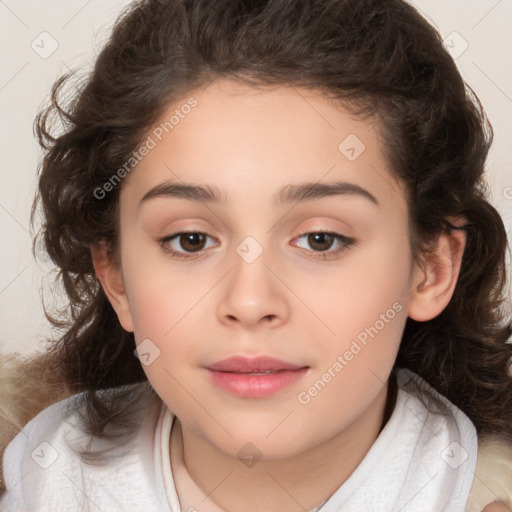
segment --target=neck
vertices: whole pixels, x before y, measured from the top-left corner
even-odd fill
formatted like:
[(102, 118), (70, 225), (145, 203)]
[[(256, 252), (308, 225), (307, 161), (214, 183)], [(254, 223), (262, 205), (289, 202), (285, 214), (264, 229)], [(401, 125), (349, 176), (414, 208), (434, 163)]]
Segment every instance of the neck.
[(179, 435), (183, 446), (184, 463), (191, 477), (203, 492), (222, 509), (231, 512), (254, 512), (264, 510), (271, 512), (302, 512), (311, 510), (326, 500), (347, 480), (363, 459), (377, 438), (392, 412), (396, 395), (394, 376), (389, 387), (385, 387), (363, 414), (347, 427), (329, 439), (306, 451), (289, 458), (276, 460), (261, 460), (251, 467), (245, 467), (238, 459), (219, 450), (208, 441), (178, 422)]

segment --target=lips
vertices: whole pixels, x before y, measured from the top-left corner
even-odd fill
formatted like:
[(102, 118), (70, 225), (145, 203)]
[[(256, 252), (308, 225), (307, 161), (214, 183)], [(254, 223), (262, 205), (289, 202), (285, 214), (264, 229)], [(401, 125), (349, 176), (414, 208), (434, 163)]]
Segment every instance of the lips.
[(210, 370), (218, 371), (244, 373), (274, 373), (283, 370), (297, 370), (305, 367), (305, 366), (296, 365), (274, 358), (266, 356), (261, 356), (254, 358), (250, 358), (242, 356), (236, 356), (223, 360), (208, 366)]
[(302, 378), (307, 372), (309, 367), (297, 365), (271, 357), (263, 356), (252, 358), (241, 356), (235, 356), (210, 365), (206, 368), (212, 383), (224, 391), (239, 397), (252, 398), (262, 398), (277, 394)]

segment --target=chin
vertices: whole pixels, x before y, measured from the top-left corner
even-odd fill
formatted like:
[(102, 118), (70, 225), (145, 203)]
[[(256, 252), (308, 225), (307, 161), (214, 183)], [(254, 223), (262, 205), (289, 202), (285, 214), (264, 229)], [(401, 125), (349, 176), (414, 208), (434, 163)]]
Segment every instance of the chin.
[(264, 461), (269, 461), (286, 459), (297, 455), (312, 447), (306, 442), (298, 444), (299, 439), (307, 440), (310, 436), (305, 432), (296, 428), (291, 431), (283, 425), (276, 428), (282, 418), (271, 425), (265, 423), (235, 424), (230, 425), (229, 431), (233, 437), (222, 434), (217, 430), (212, 438), (206, 433), (207, 440), (220, 451), (230, 456), (239, 458), (243, 462), (244, 458), (252, 458)]

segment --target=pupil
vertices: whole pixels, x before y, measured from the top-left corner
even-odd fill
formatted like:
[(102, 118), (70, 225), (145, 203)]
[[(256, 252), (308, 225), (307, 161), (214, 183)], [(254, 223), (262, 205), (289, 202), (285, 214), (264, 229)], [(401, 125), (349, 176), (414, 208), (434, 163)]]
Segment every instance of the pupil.
[[(204, 241), (203, 235), (199, 233), (190, 233), (182, 235), (182, 242), (185, 241), (181, 244), (184, 249), (194, 251), (200, 250), (202, 248), (201, 245)], [(187, 249), (187, 244), (189, 246)]]
[(324, 250), (329, 249), (332, 243), (333, 239), (332, 235), (325, 233), (314, 233), (309, 235), (309, 242), (314, 249), (316, 243), (318, 249), (318, 245), (320, 245), (319, 250)]

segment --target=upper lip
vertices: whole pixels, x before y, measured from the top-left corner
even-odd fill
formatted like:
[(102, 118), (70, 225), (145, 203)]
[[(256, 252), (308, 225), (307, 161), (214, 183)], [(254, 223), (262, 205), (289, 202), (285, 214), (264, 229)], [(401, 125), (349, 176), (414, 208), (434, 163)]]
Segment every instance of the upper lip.
[(305, 368), (305, 365), (296, 365), (268, 356), (249, 357), (245, 356), (234, 356), (229, 358), (228, 358), (207, 366), (207, 368), (215, 371), (236, 372), (259, 372), (285, 370), (295, 370)]

